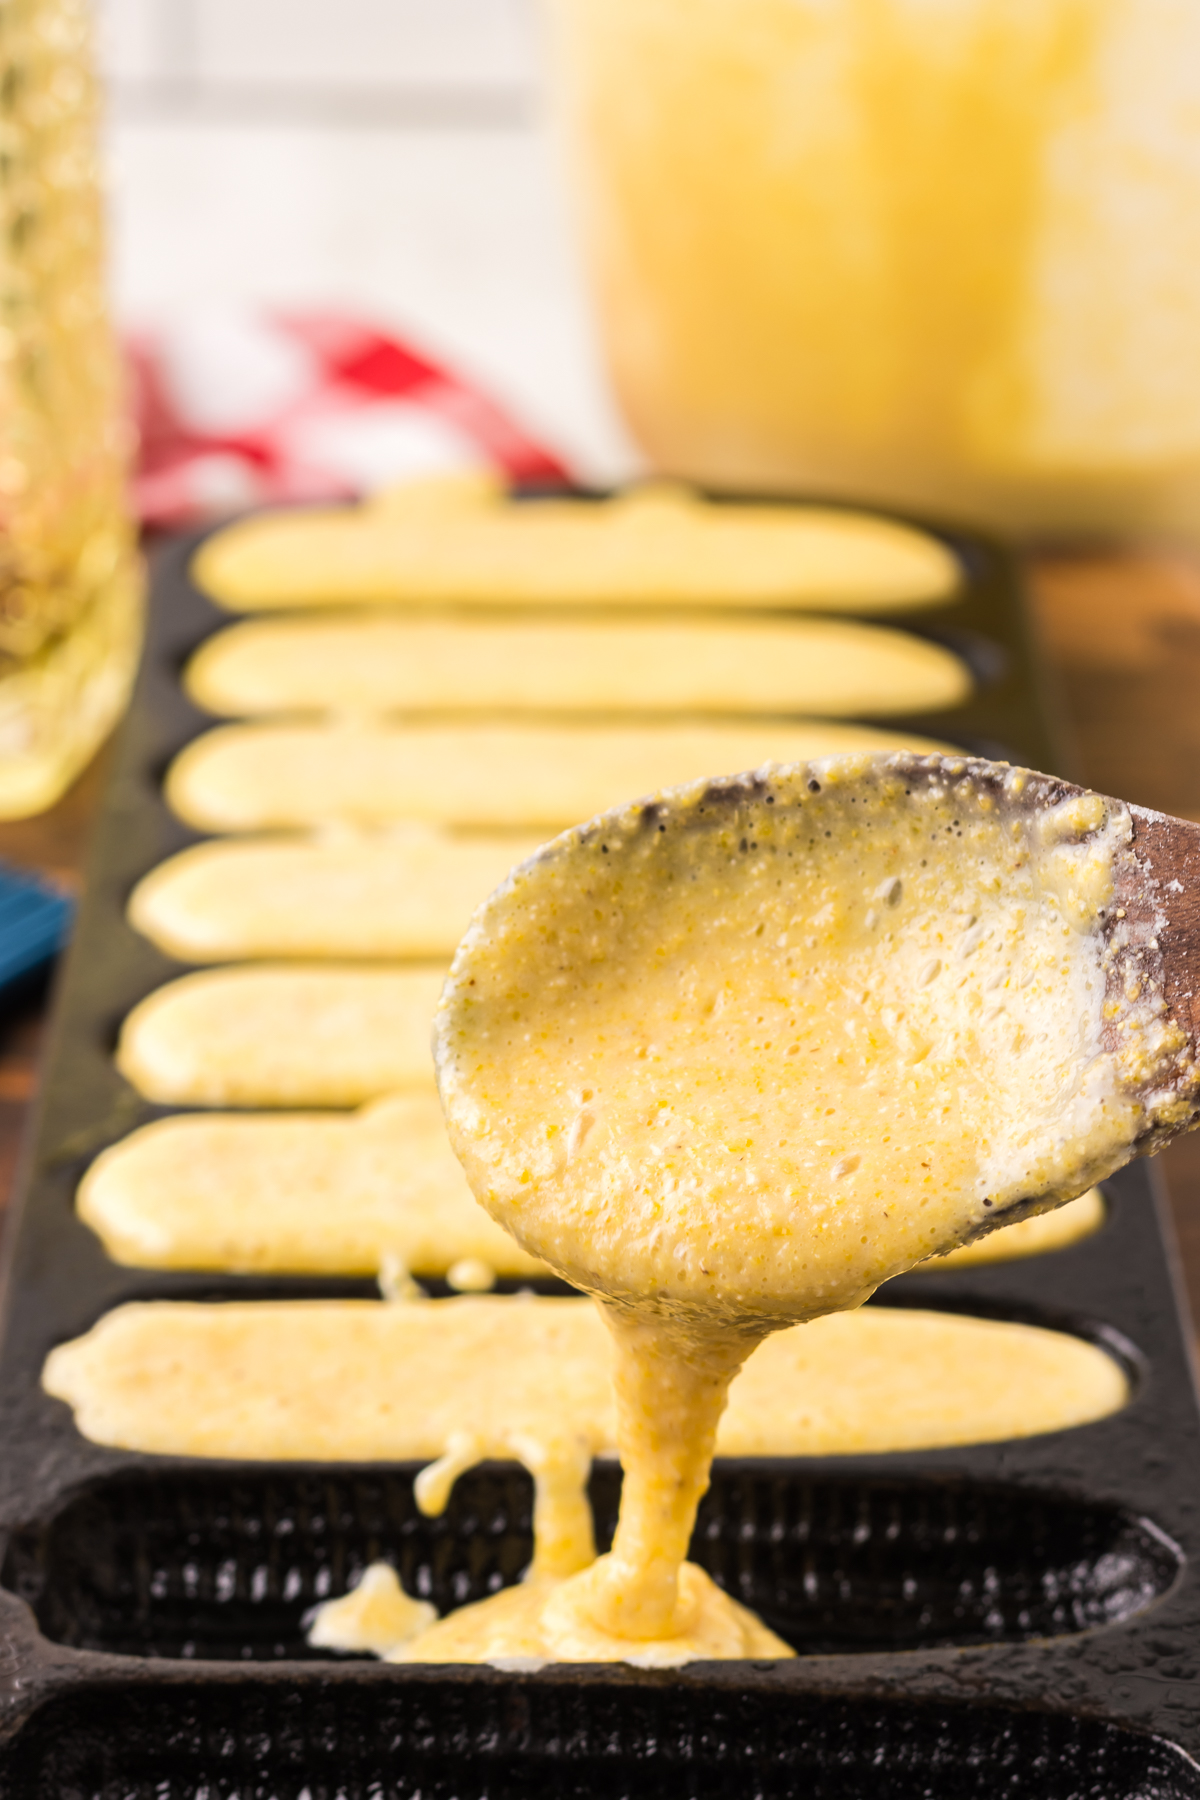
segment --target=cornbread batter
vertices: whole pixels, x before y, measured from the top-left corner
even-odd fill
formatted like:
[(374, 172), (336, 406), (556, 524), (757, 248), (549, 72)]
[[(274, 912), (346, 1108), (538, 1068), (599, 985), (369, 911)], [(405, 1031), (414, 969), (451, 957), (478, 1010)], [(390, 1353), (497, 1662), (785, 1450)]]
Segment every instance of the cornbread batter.
[(89, 1169), (78, 1192), (77, 1208), (116, 1261), (137, 1266), (268, 1272), (373, 1274), (391, 1260), (420, 1276), (470, 1275), (470, 1265), (484, 1269), (483, 1286), (496, 1277), (546, 1273), (475, 1201), (446, 1138), (443, 1116), (429, 1075), (424, 1087), (376, 1101), (355, 1115), (185, 1115), (152, 1122), (103, 1153)]
[[(579, 1443), (591, 1458), (616, 1449), (611, 1340), (594, 1305), (587, 1299), (475, 1296), (407, 1305), (366, 1301), (133, 1303), (110, 1312), (84, 1336), (52, 1352), (43, 1385), (74, 1408), (79, 1429), (92, 1441), (156, 1454), (285, 1461), (429, 1461), (421, 1492), (433, 1512), (445, 1504), (455, 1474), (490, 1456), (535, 1460), (534, 1445), (558, 1442), (572, 1468)], [(733, 1383), (716, 1439), (721, 1456), (833, 1456), (1002, 1441), (1080, 1425), (1118, 1410), (1129, 1398), (1126, 1377), (1106, 1351), (1062, 1332), (956, 1314), (874, 1305), (773, 1334), (754, 1351)]]
[(430, 1603), (413, 1599), (404, 1592), (393, 1569), (384, 1562), (371, 1565), (351, 1592), (316, 1609), (316, 1615), (309, 1633), (309, 1641), (314, 1647), (385, 1654), (429, 1628), (438, 1615)]
[(135, 888), (127, 909), (130, 922), (169, 956), (192, 963), (244, 958), (293, 957), (368, 960), (450, 957), (480, 899), (499, 883), (509, 868), (532, 853), (540, 840), (531, 836), (458, 838), (417, 827), (394, 835), (205, 842), (185, 850), (154, 869)]
[(568, 1604), (570, 1587), (560, 1579), (531, 1577), (473, 1605), (456, 1610), (434, 1626), (387, 1653), (388, 1662), (490, 1662), (500, 1667), (535, 1668), (550, 1660), (584, 1663), (621, 1660), (643, 1668), (675, 1667), (697, 1659), (782, 1659), (795, 1653), (753, 1613), (725, 1593), (698, 1565), (686, 1561), (680, 1568), (677, 1614), (670, 1637), (618, 1644)]
[(1124, 806), (1001, 766), (931, 758), (860, 757), (703, 784), (599, 818), (551, 843), (482, 907), (457, 954), (435, 1026), (439, 1081), (452, 1139), (475, 1190), (502, 1223), (580, 1286), (685, 1322), (748, 1321), (757, 1328), (861, 1302), (882, 1279), (989, 1229), (1031, 1199), (1041, 1211), (1122, 1165), (1134, 1140), (1186, 1122), (1197, 1083), (1182, 1036), (1148, 994), (1107, 993), (1103, 915), (1131, 828)]
[(469, 476), (409, 484), (361, 508), (259, 515), (227, 527), (206, 542), (192, 562), (193, 579), (218, 602), (239, 612), (330, 604), (464, 602), (480, 606), (548, 604), (558, 608), (576, 604), (809, 608), (822, 611), (884, 611), (950, 600), (962, 581), (956, 559), (937, 539), (906, 525), (866, 513), (806, 506), (709, 503), (681, 488), (655, 483), (605, 503), (551, 498), (510, 504), (497, 480)]
[[(102, 1153), (80, 1186), (76, 1207), (116, 1261), (137, 1266), (206, 1269), (240, 1272), (374, 1273), (392, 1262), (418, 1276), (448, 1277), (458, 1288), (489, 1287), (497, 1277), (548, 1273), (477, 1205), (447, 1141), (442, 1113), (431, 1086), (377, 1101), (354, 1116), (188, 1115), (152, 1122)], [(1103, 1204), (1095, 1190), (1054, 1212), (1019, 1221), (927, 1265), (930, 1270), (1039, 1254), (1085, 1238), (1103, 1222)]]
[(610, 806), (614, 794), (644, 794), (694, 778), (707, 768), (756, 766), (768, 757), (810, 757), (849, 751), (932, 747), (927, 740), (832, 722), (774, 723), (757, 721), (738, 724), (609, 726), (462, 723), (436, 726), (236, 724), (219, 727), (196, 739), (175, 759), (166, 781), (167, 800), (180, 817), (202, 830), (229, 832), (299, 828), (339, 821), (373, 827), (410, 819), (468, 827), (536, 827), (551, 831)]
[(933, 642), (882, 627), (833, 620), (741, 621), (733, 624), (510, 619), (504, 622), (361, 614), (246, 621), (210, 637), (192, 659), (184, 683), (193, 700), (214, 713), (244, 718), (267, 713), (403, 714), (482, 710), (561, 713), (760, 713), (860, 716), (929, 712), (962, 703), (971, 692), (971, 674), (958, 656)]
[[(616, 1659), (663, 1666), (702, 1656), (780, 1656), (789, 1649), (688, 1563), (670, 1633), (651, 1640), (615, 1639), (570, 1605), (569, 1578), (592, 1565), (595, 1551), (585, 1485), (593, 1455), (612, 1454), (616, 1439), (609, 1335), (589, 1301), (469, 1299), (419, 1304), (332, 1302), (200, 1305), (164, 1302), (126, 1305), (48, 1358), (43, 1385), (74, 1408), (78, 1428), (94, 1441), (161, 1454), (284, 1460), (432, 1460), (417, 1479), (417, 1502), (428, 1514), (442, 1511), (456, 1476), (486, 1457), (518, 1458), (535, 1481), (535, 1559), (526, 1582), (421, 1631), (408, 1601), (386, 1575), (320, 1611), (312, 1642), (342, 1649), (372, 1648), (415, 1660)], [(1060, 1429), (1105, 1416), (1125, 1404), (1128, 1383), (1117, 1364), (1100, 1349), (1062, 1333), (962, 1316), (874, 1307), (824, 1318), (766, 1339), (733, 1383), (717, 1439), (717, 1453), (732, 1456), (849, 1454), (989, 1441)]]
[(553, 1592), (553, 1612), (609, 1646), (676, 1637), (689, 1627), (678, 1578), (731, 1378), (756, 1344), (777, 1327), (860, 1304), (880, 1282), (1017, 1214), (1058, 1204), (1192, 1120), (1198, 1082), (1186, 1039), (1140, 974), (1139, 950), (1105, 913), (1133, 831), (1126, 807), (1001, 765), (939, 759), (854, 757), (701, 784), (593, 821), (552, 843), (483, 906), (457, 953), (435, 1028), (435, 1054), (451, 1137), (477, 1196), (529, 1251), (599, 1298), (617, 1350), (614, 1372), (625, 1488), (612, 1552)]
[(115, 1059), (122, 1074), (149, 1100), (170, 1105), (351, 1108), (396, 1090), (427, 1087), (429, 1076), (429, 1023), (444, 979), (441, 969), (260, 966), (206, 970), (163, 985), (134, 1008), (122, 1026)]

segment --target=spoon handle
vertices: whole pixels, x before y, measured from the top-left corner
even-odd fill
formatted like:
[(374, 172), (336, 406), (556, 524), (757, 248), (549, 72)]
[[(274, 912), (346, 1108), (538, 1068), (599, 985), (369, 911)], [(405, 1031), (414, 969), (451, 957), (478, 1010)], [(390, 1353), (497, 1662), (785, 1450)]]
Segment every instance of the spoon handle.
[(1190, 1037), (1194, 1056), (1200, 1056), (1200, 823), (1175, 818), (1132, 805), (1133, 857), (1118, 867), (1113, 903), (1122, 912), (1129, 943), (1137, 948), (1147, 979), (1161, 990), (1169, 1013)]

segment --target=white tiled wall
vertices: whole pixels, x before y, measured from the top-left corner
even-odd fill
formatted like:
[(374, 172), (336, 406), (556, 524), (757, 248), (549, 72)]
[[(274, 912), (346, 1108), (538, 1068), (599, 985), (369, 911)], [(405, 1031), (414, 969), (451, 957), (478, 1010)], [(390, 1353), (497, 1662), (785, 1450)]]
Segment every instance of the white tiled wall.
[(202, 0), (197, 5), (196, 57), (198, 74), (205, 80), (345, 84), (368, 86), (434, 84), (448, 88), (493, 87), (520, 89), (535, 85), (536, 71), (530, 18), (522, 0), (313, 0)]
[(102, 67), (110, 83), (145, 83), (168, 74), (168, 55), (174, 31), (190, 9), (190, 0), (109, 0), (100, 0), (96, 8), (99, 53)]
[(594, 480), (618, 479), (636, 464), (605, 388), (553, 142), (541, 108), (536, 0), (97, 0), (101, 63), (109, 84), (108, 124), (114, 296), (120, 315), (146, 322), (186, 309), (271, 302), (337, 304), (381, 320), (483, 379)]
[(304, 87), (316, 97), (321, 90), (437, 88), (454, 93), (484, 90), (528, 94), (537, 86), (536, 29), (529, 0), (98, 0), (102, 55), (109, 77), (128, 96), (134, 88), (143, 104), (156, 83), (173, 85), (184, 79), (204, 90)]

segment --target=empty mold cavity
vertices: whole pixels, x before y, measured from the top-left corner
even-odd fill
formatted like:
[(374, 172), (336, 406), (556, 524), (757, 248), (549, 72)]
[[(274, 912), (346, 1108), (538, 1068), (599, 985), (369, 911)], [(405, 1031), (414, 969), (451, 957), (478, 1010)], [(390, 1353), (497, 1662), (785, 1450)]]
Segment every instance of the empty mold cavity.
[(942, 1800), (1198, 1800), (1200, 1770), (1172, 1744), (1098, 1721), (1030, 1711), (921, 1705), (675, 1680), (456, 1678), (442, 1669), (435, 1680), (346, 1670), (330, 1676), (155, 1683), (125, 1679), (60, 1692), (44, 1703), (0, 1754), (0, 1780), (8, 1800), (231, 1800), (253, 1795), (279, 1800), (570, 1800), (860, 1800)]
[[(391, 1560), (407, 1590), (448, 1611), (517, 1581), (531, 1557), (531, 1483), (516, 1464), (484, 1464), (458, 1481), (444, 1516), (428, 1519), (415, 1507), (412, 1468), (373, 1470), (208, 1467), (127, 1473), (77, 1491), (53, 1516), (12, 1533), (3, 1582), (30, 1604), (46, 1637), (74, 1647), (145, 1656), (256, 1661), (311, 1657), (301, 1621), (313, 1603), (347, 1592), (372, 1560)], [(1154, 1527), (1116, 1508), (1047, 1492), (928, 1476), (880, 1479), (812, 1473), (796, 1463), (718, 1461), (698, 1519), (691, 1555), (800, 1652), (878, 1651), (1009, 1642), (1063, 1635), (1116, 1623), (1146, 1608), (1173, 1584), (1180, 1554)], [(611, 1540), (620, 1488), (619, 1467), (600, 1462), (592, 1474), (592, 1497), (601, 1547)]]

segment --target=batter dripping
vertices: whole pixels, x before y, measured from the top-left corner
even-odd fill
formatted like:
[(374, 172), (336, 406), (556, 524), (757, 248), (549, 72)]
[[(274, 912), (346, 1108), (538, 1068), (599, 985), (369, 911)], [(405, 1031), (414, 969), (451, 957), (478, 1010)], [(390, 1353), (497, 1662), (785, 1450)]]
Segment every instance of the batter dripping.
[(731, 1378), (770, 1330), (860, 1304), (883, 1280), (1021, 1213), (1067, 1201), (1189, 1116), (1197, 1082), (1183, 1035), (1139, 983), (1111, 983), (1103, 917), (1131, 826), (1124, 807), (992, 764), (863, 755), (699, 784), (566, 833), (513, 875), (479, 912), (456, 957), (435, 1026), (435, 1052), (450, 1134), (478, 1198), (525, 1248), (598, 1297), (614, 1340), (618, 1435), (626, 1479), (613, 1551), (542, 1599), (490, 1601), (455, 1625), (459, 1657), (473, 1629), (491, 1653), (624, 1658), (651, 1643), (664, 1658), (704, 1654), (710, 1625), (725, 1647), (746, 1627), (723, 1598), (680, 1573)]

